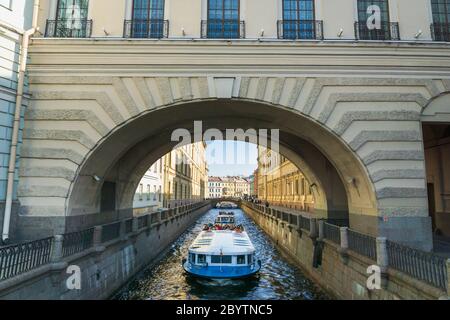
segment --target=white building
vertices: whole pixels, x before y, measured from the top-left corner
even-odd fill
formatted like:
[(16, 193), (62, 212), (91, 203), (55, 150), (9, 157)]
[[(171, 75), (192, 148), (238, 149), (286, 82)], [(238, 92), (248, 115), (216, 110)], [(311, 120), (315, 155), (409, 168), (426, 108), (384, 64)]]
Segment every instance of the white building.
[(224, 196), (223, 191), (224, 187), (222, 179), (219, 177), (208, 177), (208, 198), (210, 199), (214, 199), (221, 198)]
[(161, 159), (151, 166), (142, 179), (136, 191), (134, 198), (133, 204), (133, 208), (142, 208), (157, 209), (163, 207), (163, 195), (162, 191), (163, 183), (163, 163), (162, 159)]

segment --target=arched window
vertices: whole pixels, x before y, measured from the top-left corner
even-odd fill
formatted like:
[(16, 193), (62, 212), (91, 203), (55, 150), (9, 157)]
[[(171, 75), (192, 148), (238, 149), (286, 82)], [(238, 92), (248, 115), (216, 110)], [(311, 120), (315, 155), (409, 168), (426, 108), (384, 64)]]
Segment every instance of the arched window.
[(46, 36), (55, 37), (71, 37), (76, 38), (89, 37), (91, 33), (92, 24), (90, 20), (88, 20), (88, 12), (89, 0), (58, 0), (57, 4), (56, 19), (47, 21)]
[(283, 14), (283, 20), (278, 22), (278, 37), (285, 39), (322, 39), (322, 25), (321, 21), (315, 21), (315, 0), (282, 0)]
[(244, 36), (243, 22), (240, 21), (240, 0), (208, 0), (207, 17), (207, 21), (202, 21), (202, 37), (206, 38), (225, 38), (229, 39), (238, 38), (243, 38)]
[(398, 23), (391, 23), (389, 15), (389, 0), (358, 0), (357, 11), (358, 9), (358, 21), (355, 26), (356, 38), (363, 40), (399, 40), (399, 36)]
[(431, 0), (433, 19), (432, 30), (433, 40), (438, 41), (450, 41), (450, 0)]
[(164, 20), (165, 0), (133, 0), (132, 21), (125, 21), (125, 37), (140, 38), (162, 38), (168, 36), (168, 22)]

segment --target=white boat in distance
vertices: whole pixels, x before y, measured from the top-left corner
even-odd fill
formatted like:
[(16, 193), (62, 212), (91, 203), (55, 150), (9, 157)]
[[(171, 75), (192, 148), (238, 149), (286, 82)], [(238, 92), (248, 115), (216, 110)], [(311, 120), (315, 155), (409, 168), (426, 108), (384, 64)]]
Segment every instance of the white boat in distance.
[(234, 209), (238, 208), (238, 205), (234, 204), (236, 203), (230, 202), (224, 201), (226, 202), (221, 202), (217, 203), (216, 208), (225, 209)]

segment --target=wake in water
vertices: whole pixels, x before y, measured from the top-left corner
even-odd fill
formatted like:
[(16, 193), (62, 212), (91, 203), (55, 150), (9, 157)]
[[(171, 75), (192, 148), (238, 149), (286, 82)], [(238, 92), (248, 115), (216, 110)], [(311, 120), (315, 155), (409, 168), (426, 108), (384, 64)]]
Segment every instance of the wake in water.
[(258, 253), (258, 257), (262, 262), (262, 267), (259, 274), (248, 279), (222, 280), (210, 280), (197, 278), (187, 275), (182, 268), (181, 261), (186, 255), (190, 244), (202, 229), (204, 224), (214, 221), (220, 210), (214, 208), (200, 218), (195, 225), (190, 228), (175, 241), (168, 252), (156, 266), (141, 273), (118, 293), (113, 299), (150, 300), (175, 300), (179, 299), (188, 300), (269, 300), (274, 299), (301, 300), (328, 299), (290, 260), (280, 254), (275, 245), (267, 235), (248, 217), (239, 209), (234, 210), (236, 223), (244, 226), (250, 237)]

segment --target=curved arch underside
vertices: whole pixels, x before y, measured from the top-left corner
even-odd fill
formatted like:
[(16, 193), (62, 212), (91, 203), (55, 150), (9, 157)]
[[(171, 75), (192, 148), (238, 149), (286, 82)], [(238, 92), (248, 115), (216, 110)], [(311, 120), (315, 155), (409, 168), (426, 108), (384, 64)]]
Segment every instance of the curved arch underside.
[(119, 209), (126, 209), (139, 179), (151, 163), (172, 149), (170, 138), (173, 129), (180, 128), (192, 129), (193, 121), (204, 120), (204, 129), (265, 128), (281, 129), (280, 151), (303, 171), (310, 181), (320, 186), (319, 193), (315, 194), (318, 201), (318, 216), (349, 211), (351, 227), (363, 232), (396, 238), (399, 230), (406, 230), (399, 238), (406, 238), (420, 230), (416, 243), (430, 242), (422, 141), (420, 127), (421, 114), (430, 99), (441, 94), (446, 85), (437, 85), (436, 81), (405, 79), (324, 78), (271, 77), (250, 77), (238, 76), (229, 78), (201, 77), (84, 77), (60, 76), (32, 76), (33, 106), (27, 111), (24, 133), (24, 143), (18, 193), (21, 204), (21, 215), (29, 217), (60, 216), (65, 228), (69, 225), (72, 218), (98, 212), (100, 185), (91, 179), (93, 174), (119, 183)]

